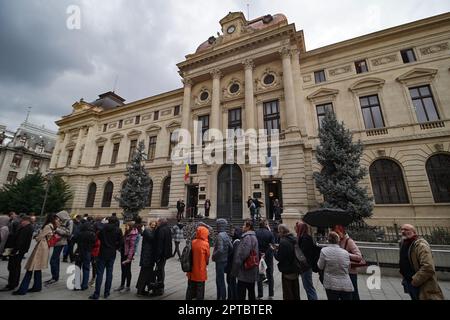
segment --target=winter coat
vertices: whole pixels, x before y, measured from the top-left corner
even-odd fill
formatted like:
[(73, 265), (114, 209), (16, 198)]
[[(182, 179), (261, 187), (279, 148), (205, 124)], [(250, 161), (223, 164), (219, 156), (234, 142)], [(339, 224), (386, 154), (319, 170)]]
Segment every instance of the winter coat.
[(218, 234), (212, 257), (212, 260), (216, 262), (227, 262), (228, 258), (229, 250), (232, 250), (232, 243), (230, 238), (226, 231), (228, 223), (225, 219), (217, 219), (217, 230)]
[(27, 253), (30, 247), (33, 235), (34, 230), (32, 224), (29, 224), (25, 226), (20, 226), (16, 234), (14, 243), (12, 247), (11, 255), (20, 254), (18, 255), (23, 255)]
[(258, 246), (258, 242), (254, 231), (248, 231), (242, 235), (241, 240), (238, 247), (233, 259), (232, 272), (231, 270), (232, 275), (236, 277), (240, 281), (250, 283), (256, 282), (258, 279), (258, 275), (259, 271), (258, 267), (248, 270), (244, 269), (244, 262), (250, 255), (251, 250), (255, 250), (257, 254), (259, 251)]
[(106, 224), (103, 229), (99, 233), (100, 247), (99, 258), (106, 260), (115, 259), (116, 255), (116, 251), (121, 248), (123, 242), (123, 238), (121, 230), (114, 224)]
[(155, 230), (147, 229), (146, 228), (142, 234), (143, 239), (142, 241), (142, 245), (140, 263), (141, 268), (142, 267), (153, 267), (154, 255)]
[(156, 261), (160, 261), (162, 259), (167, 259), (172, 257), (172, 237), (170, 228), (167, 223), (161, 225), (156, 228), (155, 235), (155, 257)]
[(37, 242), (25, 266), (25, 270), (30, 271), (39, 271), (44, 270), (48, 268), (49, 255), (50, 249), (47, 241), (52, 237), (54, 232), (54, 228), (52, 224), (47, 224), (41, 230), (35, 238), (36, 242)]
[(20, 219), (18, 218), (14, 219), (9, 219), (8, 225), (8, 229), (9, 231), (5, 246), (5, 248), (12, 248), (14, 244), (16, 235), (20, 225)]
[(58, 242), (57, 242), (55, 246), (64, 246), (68, 244), (68, 241), (72, 235), (73, 229), (73, 220), (71, 220), (69, 214), (65, 211), (61, 211), (55, 215), (61, 220), (61, 225), (57, 228), (55, 232), (62, 237), (61, 238)]
[[(348, 235), (344, 235), (346, 236), (340, 240), (339, 246), (345, 250), (349, 252), (351, 261), (358, 262), (362, 261), (362, 255), (358, 247), (354, 241), (354, 240), (349, 237)], [(350, 269), (350, 273), (352, 274), (356, 274), (358, 273), (357, 269), (351, 268)]]
[(183, 225), (181, 224), (177, 224), (173, 226), (171, 230), (172, 232), (172, 236), (174, 241), (176, 242), (180, 242), (184, 240), (183, 231)]
[(258, 242), (258, 246), (260, 254), (264, 254), (270, 250), (271, 250), (270, 245), (270, 244), (274, 244), (275, 242), (274, 236), (272, 232), (266, 228), (261, 228), (256, 231), (256, 235)]
[(425, 239), (419, 238), (411, 246), (409, 250), (409, 258), (415, 272), (411, 284), (415, 287), (420, 288), (419, 297), (420, 300), (444, 300), (443, 294), (437, 280), (432, 253), (430, 246)]
[(317, 263), (319, 259), (321, 248), (315, 244), (313, 238), (309, 235), (306, 234), (300, 237), (299, 236), (298, 243), (299, 247), (305, 256), (307, 260), (308, 263), (311, 267), (314, 272), (318, 272), (319, 270), (317, 264)]
[(281, 237), (279, 245), (278, 250), (275, 251), (274, 256), (278, 263), (278, 268), (281, 273), (286, 274), (298, 274), (298, 271), (296, 267), (294, 262), (295, 256), (295, 245), (297, 240), (293, 234), (288, 234), (288, 235)]
[(78, 233), (76, 239), (77, 246), (80, 253), (81, 254), (88, 252), (92, 252), (92, 250), (95, 244), (96, 240), (96, 234), (95, 234), (93, 226), (88, 222), (83, 222), (85, 223), (81, 223), (78, 229)]
[(197, 234), (195, 239), (192, 242), (191, 252), (192, 256), (192, 272), (187, 273), (188, 279), (195, 282), (205, 282), (207, 279), (207, 267), (209, 260), (210, 252), (210, 248), (208, 240), (209, 232), (207, 228), (200, 226), (197, 230)]
[(323, 285), (325, 289), (346, 292), (353, 292), (354, 288), (349, 275), (350, 263), (350, 254), (345, 250), (339, 247), (340, 246), (337, 244), (322, 248), (319, 259), (318, 264), (319, 269), (324, 270), (324, 278)]
[(127, 258), (127, 260), (132, 261), (135, 253), (136, 243), (138, 234), (138, 230), (135, 228), (133, 228), (125, 234), (124, 239), (124, 254)]

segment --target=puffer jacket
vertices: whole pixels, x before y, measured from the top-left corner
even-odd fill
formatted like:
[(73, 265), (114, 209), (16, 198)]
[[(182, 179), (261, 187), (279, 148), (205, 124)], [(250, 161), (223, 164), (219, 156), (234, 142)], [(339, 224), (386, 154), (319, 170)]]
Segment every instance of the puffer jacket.
[(415, 272), (411, 284), (415, 287), (420, 288), (419, 299), (422, 300), (444, 300), (443, 293), (438, 283), (436, 275), (434, 262), (430, 246), (426, 240), (422, 238), (418, 238), (411, 246), (409, 250), (409, 257)]
[(240, 281), (250, 283), (256, 282), (258, 279), (258, 275), (259, 271), (258, 267), (246, 270), (244, 266), (245, 261), (250, 255), (251, 250), (255, 250), (257, 255), (259, 251), (258, 246), (258, 242), (254, 231), (247, 231), (242, 235), (241, 240), (238, 247), (236, 252), (233, 258), (233, 262), (231, 274), (236, 277)]
[(196, 238), (192, 242), (192, 247), (191, 251), (192, 257), (192, 272), (186, 273), (189, 280), (197, 282), (203, 282), (207, 280), (207, 266), (209, 261), (210, 253), (210, 247), (208, 239), (209, 233), (208, 229), (206, 227), (200, 226), (197, 230)]
[(139, 233), (137, 228), (132, 228), (131, 230), (126, 233), (125, 232), (124, 241), (124, 253), (127, 258), (128, 261), (132, 261), (135, 253), (136, 244), (138, 233)]
[(229, 250), (232, 250), (232, 245), (231, 240), (229, 236), (226, 231), (228, 224), (225, 219), (217, 219), (217, 230), (218, 234), (212, 257), (212, 260), (216, 262), (226, 262), (228, 259)]

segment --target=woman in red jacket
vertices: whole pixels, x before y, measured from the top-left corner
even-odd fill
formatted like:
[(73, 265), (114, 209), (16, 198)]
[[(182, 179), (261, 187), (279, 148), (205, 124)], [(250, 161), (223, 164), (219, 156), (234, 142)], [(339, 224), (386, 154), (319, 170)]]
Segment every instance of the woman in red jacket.
[(188, 286), (186, 294), (186, 300), (191, 300), (195, 298), (197, 300), (204, 300), (205, 287), (205, 283), (207, 279), (207, 266), (209, 262), (210, 251), (210, 247), (208, 239), (209, 233), (208, 229), (203, 226), (199, 226), (196, 233), (196, 238), (192, 242), (192, 247), (191, 251), (192, 257), (192, 272), (187, 273), (188, 281)]

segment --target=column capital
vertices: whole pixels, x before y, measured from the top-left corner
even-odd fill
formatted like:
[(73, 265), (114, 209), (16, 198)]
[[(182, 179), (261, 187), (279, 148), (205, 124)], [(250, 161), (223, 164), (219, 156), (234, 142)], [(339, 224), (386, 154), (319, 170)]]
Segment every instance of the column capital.
[(220, 79), (222, 76), (223, 75), (220, 69), (216, 68), (217, 69), (213, 69), (209, 72), (213, 79)]
[(291, 56), (292, 52), (288, 47), (284, 47), (282, 48), (278, 51), (278, 52), (283, 59), (286, 58), (290, 58)]
[(243, 66), (244, 64), (244, 69), (246, 70), (251, 69), (249, 70), (253, 70), (255, 66), (254, 61), (253, 59), (247, 59), (242, 62)]
[(193, 84), (193, 82), (191, 78), (187, 77), (186, 76), (183, 80), (182, 78), (182, 84), (183, 82), (184, 86), (192, 86)]

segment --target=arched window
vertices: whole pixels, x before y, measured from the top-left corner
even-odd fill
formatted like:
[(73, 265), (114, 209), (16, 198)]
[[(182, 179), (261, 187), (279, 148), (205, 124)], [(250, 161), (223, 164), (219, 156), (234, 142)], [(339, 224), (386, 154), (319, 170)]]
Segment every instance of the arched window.
[(94, 207), (95, 198), (96, 194), (96, 190), (97, 188), (95, 183), (91, 183), (88, 188), (88, 191), (85, 208), (90, 208)]
[(154, 181), (150, 180), (149, 191), (148, 198), (148, 202), (147, 206), (150, 207), (151, 207), (152, 196), (153, 190), (153, 182)]
[(444, 154), (438, 154), (429, 158), (426, 164), (426, 169), (428, 177), (431, 187), (435, 203), (445, 203), (450, 202), (450, 155)]
[(374, 162), (369, 168), (371, 182), (376, 204), (400, 204), (409, 203), (402, 171), (399, 165), (391, 160), (385, 159), (381, 159)]
[(161, 201), (161, 207), (167, 207), (169, 206), (170, 188), (171, 181), (171, 177), (169, 175), (163, 182), (162, 192)]
[(114, 186), (112, 182), (110, 181), (108, 182), (107, 182), (104, 188), (103, 198), (102, 201), (102, 207), (107, 208), (111, 207), (111, 203), (113, 192)]

